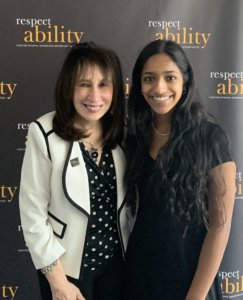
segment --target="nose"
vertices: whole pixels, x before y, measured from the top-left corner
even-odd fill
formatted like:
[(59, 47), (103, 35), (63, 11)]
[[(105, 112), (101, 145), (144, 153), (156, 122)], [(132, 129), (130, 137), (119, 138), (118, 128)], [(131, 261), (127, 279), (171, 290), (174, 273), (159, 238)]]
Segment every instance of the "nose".
[(92, 86), (89, 90), (88, 97), (91, 101), (95, 101), (99, 100), (100, 96), (100, 91), (98, 87), (94, 86)]
[(161, 94), (165, 92), (167, 89), (167, 84), (164, 78), (161, 77), (160, 79), (159, 77), (155, 84), (155, 91), (157, 94)]

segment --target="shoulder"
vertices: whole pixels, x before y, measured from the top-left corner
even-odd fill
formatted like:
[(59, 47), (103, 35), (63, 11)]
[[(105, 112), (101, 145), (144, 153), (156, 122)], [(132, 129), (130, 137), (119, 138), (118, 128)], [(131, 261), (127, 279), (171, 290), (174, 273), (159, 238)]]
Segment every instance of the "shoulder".
[(44, 132), (48, 132), (52, 130), (53, 130), (53, 120), (55, 113), (53, 110), (52, 112), (50, 112), (40, 117), (36, 120), (33, 122), (36, 123)]
[(224, 144), (228, 144), (229, 142), (229, 137), (220, 125), (207, 120), (203, 120), (203, 121), (195, 126), (192, 127), (187, 133), (186, 138), (190, 141), (194, 141), (193, 145), (196, 147), (203, 147), (212, 148), (212, 146), (218, 144), (216, 143)]
[(231, 149), (230, 140), (228, 135), (222, 127), (218, 124), (209, 121), (205, 121), (202, 125), (205, 129), (206, 148), (208, 155), (210, 155), (212, 159), (212, 166), (215, 166), (222, 163), (226, 162), (233, 161), (233, 157)]
[(204, 126), (209, 134), (212, 135), (226, 135), (225, 131), (223, 129), (219, 124), (209, 121), (203, 121), (202, 124), (202, 126)]
[(36, 147), (43, 148), (41, 149), (49, 148), (49, 137), (54, 135), (51, 134), (54, 133), (53, 128), (52, 121), (55, 114), (55, 112), (50, 112), (40, 117), (31, 123), (29, 127), (28, 134), (28, 142), (27, 144), (28, 148)]
[(229, 143), (229, 137), (225, 131), (219, 124), (208, 121), (204, 121), (201, 126), (206, 140), (207, 144), (212, 145), (210, 146), (217, 144), (223, 144), (228, 145)]
[(54, 111), (41, 116), (31, 123), (29, 129), (28, 134), (28, 138), (27, 147), (30, 149), (39, 149), (47, 155), (51, 160), (54, 152), (59, 153), (63, 152), (66, 155), (70, 146), (70, 143), (66, 141), (61, 138), (54, 132), (53, 125), (53, 119), (55, 115)]

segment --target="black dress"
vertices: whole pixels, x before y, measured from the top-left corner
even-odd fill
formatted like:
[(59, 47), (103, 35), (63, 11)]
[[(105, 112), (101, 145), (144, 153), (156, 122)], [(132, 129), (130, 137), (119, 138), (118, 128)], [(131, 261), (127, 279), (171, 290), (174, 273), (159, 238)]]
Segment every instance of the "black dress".
[[(169, 212), (165, 208), (166, 199), (161, 195), (160, 202), (156, 201), (154, 193), (154, 183), (149, 180), (155, 161), (147, 154), (143, 163), (141, 175), (137, 185), (139, 194), (139, 207), (135, 224), (133, 231), (130, 237), (126, 255), (126, 293), (125, 300), (184, 300), (193, 278), (197, 265), (201, 249), (206, 233), (206, 229), (203, 225), (199, 226), (192, 222), (185, 233), (185, 221), (174, 222)], [(220, 127), (208, 122), (207, 123), (209, 135), (206, 142), (208, 150), (214, 157), (213, 167), (221, 163), (233, 160), (230, 155), (227, 137)], [(217, 276), (208, 295), (207, 300), (217, 300), (222, 299)], [(214, 155), (214, 149), (219, 146), (221, 154), (220, 163), (218, 156)]]

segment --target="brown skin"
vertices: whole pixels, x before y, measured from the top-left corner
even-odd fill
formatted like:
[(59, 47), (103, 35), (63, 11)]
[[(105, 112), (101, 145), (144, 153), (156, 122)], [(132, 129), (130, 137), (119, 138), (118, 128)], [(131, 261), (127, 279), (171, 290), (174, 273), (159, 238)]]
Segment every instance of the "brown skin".
[[(236, 189), (235, 185), (236, 167), (234, 162), (227, 162), (215, 167), (211, 171), (209, 181), (209, 228), (203, 243), (196, 271), (191, 285), (185, 300), (205, 300), (219, 268), (228, 240), (230, 231), (234, 202), (234, 198)], [(144, 66), (141, 80), (142, 92), (145, 99), (155, 113), (153, 122), (154, 126), (159, 133), (154, 130), (152, 136), (149, 153), (154, 160), (158, 155), (160, 148), (164, 146), (168, 139), (168, 135), (161, 135), (158, 133), (166, 134), (170, 132), (171, 124), (171, 116), (174, 108), (179, 101), (183, 92), (184, 84), (183, 77), (179, 69), (169, 56), (163, 53), (154, 55), (150, 57)], [(216, 205), (216, 198), (223, 204), (224, 210), (221, 213)]]

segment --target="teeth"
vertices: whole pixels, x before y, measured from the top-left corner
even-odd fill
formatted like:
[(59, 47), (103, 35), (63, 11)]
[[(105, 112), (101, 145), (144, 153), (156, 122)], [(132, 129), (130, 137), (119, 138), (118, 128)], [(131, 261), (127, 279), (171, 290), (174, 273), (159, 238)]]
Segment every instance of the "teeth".
[(165, 101), (169, 99), (169, 96), (163, 97), (153, 96), (153, 98), (152, 96), (153, 100), (158, 101)]
[(84, 104), (85, 106), (92, 107), (101, 107), (101, 105), (96, 105), (88, 104)]
[(95, 105), (85, 105), (86, 108), (91, 112), (97, 112), (101, 109), (102, 105), (97, 105), (99, 106)]

